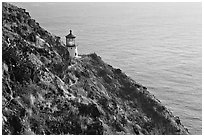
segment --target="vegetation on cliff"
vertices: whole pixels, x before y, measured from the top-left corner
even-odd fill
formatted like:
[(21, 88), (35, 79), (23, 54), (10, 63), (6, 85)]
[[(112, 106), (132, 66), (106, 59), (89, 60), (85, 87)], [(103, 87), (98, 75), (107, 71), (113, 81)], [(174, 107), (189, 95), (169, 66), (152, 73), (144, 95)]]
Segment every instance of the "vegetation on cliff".
[(100, 57), (95, 54), (83, 55), (79, 58), (70, 60), (69, 54), (60, 38), (51, 34), (39, 26), (39, 23), (32, 19), (27, 11), (7, 3), (2, 3), (2, 96), (2, 133), (5, 134), (94, 134), (188, 134), (188, 132), (181, 123), (178, 117), (176, 117), (164, 106), (143, 86), (137, 83), (129, 77), (124, 74), (120, 69), (116, 69), (102, 61)]

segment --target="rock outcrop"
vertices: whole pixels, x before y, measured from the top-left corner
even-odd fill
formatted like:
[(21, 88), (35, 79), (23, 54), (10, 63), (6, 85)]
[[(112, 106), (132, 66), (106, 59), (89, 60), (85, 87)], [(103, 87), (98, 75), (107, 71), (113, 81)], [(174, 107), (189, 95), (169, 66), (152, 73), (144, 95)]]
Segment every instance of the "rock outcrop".
[(119, 69), (117, 69), (103, 62), (101, 58), (95, 54), (83, 55), (79, 58), (70, 60), (68, 52), (60, 38), (51, 34), (39, 26), (39, 23), (32, 19), (26, 10), (7, 3), (2, 3), (2, 127), (2, 133), (5, 134), (70, 134), (158, 134), (189, 134), (187, 130), (181, 123), (178, 117), (176, 117), (151, 94), (147, 88), (136, 82), (126, 75)]

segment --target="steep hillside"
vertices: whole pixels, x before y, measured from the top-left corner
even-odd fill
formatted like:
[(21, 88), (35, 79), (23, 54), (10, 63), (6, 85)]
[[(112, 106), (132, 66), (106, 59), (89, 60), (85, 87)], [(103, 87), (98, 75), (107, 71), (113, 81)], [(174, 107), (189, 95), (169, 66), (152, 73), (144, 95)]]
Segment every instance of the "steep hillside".
[(68, 51), (60, 38), (51, 34), (39, 26), (39, 23), (32, 19), (27, 11), (7, 3), (2, 3), (2, 127), (2, 133), (5, 134), (70, 134), (159, 134), (189, 134), (180, 121), (178, 117), (176, 117), (149, 92), (146, 87), (139, 84), (126, 75), (119, 69), (117, 69), (103, 62), (101, 58), (95, 54), (83, 55), (79, 58), (74, 59), (70, 59)]

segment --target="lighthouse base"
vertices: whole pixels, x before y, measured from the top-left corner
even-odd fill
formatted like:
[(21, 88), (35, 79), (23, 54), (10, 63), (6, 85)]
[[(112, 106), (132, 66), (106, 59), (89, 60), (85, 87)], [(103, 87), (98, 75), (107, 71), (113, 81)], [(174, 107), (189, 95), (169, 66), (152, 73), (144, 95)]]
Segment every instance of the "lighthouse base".
[(77, 47), (68, 47), (69, 55), (71, 58), (78, 57), (78, 52)]

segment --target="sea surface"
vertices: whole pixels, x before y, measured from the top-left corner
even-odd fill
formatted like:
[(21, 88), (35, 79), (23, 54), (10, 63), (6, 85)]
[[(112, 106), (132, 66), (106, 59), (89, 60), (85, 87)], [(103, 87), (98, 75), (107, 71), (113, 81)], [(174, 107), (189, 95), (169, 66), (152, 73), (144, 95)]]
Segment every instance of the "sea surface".
[(55, 35), (60, 36), (63, 41), (71, 28), (76, 36), (76, 41), (78, 45), (79, 54), (96, 53), (101, 56), (104, 61), (120, 69), (135, 80), (148, 88), (150, 92), (154, 94), (165, 106), (172, 111), (174, 115), (179, 116), (182, 122), (189, 130), (191, 134), (202, 134), (202, 10), (201, 3), (45, 3), (42, 2), (38, 3), (12, 3), (28, 10), (32, 17), (44, 28)]

